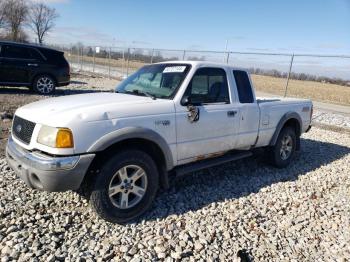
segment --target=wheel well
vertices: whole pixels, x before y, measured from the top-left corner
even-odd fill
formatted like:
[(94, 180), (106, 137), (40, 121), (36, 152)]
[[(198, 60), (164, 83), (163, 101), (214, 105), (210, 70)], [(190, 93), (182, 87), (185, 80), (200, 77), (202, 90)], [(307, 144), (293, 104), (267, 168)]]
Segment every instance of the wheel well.
[(299, 122), (296, 118), (292, 118), (287, 121), (286, 121), (281, 130), (286, 127), (290, 127), (294, 129), (295, 130), (296, 138), (296, 150), (298, 150), (300, 149), (300, 145), (301, 127)]
[(301, 134), (301, 128), (300, 124), (298, 120), (294, 118), (292, 118), (285, 122), (284, 126), (283, 124), (283, 128), (286, 127), (290, 127), (294, 129), (297, 137), (299, 137)]
[(155, 143), (149, 140), (140, 138), (134, 138), (130, 139), (127, 139), (116, 143), (110, 146), (104, 150), (97, 153), (96, 156), (90, 166), (89, 171), (87, 175), (92, 174), (98, 173), (104, 161), (111, 157), (115, 153), (122, 150), (131, 148), (140, 150), (150, 155), (155, 162), (160, 176), (160, 185), (164, 188), (168, 188), (168, 179), (166, 167), (166, 161), (164, 153), (160, 147)]

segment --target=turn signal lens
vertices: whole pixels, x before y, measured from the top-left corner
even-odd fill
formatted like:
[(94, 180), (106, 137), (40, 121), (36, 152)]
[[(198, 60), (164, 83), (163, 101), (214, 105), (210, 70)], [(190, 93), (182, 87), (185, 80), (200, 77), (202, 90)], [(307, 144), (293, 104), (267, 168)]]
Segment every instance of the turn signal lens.
[(64, 128), (59, 128), (57, 133), (56, 140), (56, 148), (73, 148), (74, 146), (72, 131), (70, 129)]

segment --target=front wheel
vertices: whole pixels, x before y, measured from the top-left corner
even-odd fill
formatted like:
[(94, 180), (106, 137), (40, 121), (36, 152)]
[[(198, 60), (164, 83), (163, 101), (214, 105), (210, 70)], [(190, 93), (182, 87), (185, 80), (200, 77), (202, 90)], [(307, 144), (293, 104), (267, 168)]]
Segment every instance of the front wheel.
[(159, 176), (157, 168), (152, 158), (146, 153), (136, 149), (121, 152), (110, 158), (102, 168), (95, 180), (90, 198), (90, 202), (92, 207), (97, 213), (101, 217), (106, 220), (115, 223), (124, 223), (136, 218), (143, 214), (151, 205), (155, 197), (158, 187)]
[(34, 91), (40, 94), (45, 95), (50, 95), (54, 93), (55, 92), (56, 84), (53, 78), (47, 75), (43, 75), (36, 77), (33, 83), (33, 85), (32, 87)]
[(289, 165), (294, 155), (296, 147), (296, 134), (294, 129), (290, 127), (286, 127), (281, 130), (281, 131), (277, 139), (275, 146), (271, 148), (270, 155), (271, 161), (273, 165), (279, 168), (281, 168), (285, 167)]

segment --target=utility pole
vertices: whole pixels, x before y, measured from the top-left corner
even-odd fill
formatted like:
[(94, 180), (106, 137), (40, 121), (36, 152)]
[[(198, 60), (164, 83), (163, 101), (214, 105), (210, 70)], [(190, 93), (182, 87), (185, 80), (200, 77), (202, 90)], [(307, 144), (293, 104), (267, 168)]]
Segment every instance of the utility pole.
[(225, 50), (226, 56), (224, 56), (223, 60), (225, 63), (225, 59), (228, 64), (228, 55), (229, 57), (228, 52), (228, 47), (229, 39), (228, 38), (226, 39)]
[(227, 52), (228, 48), (228, 45), (229, 39), (226, 39), (225, 51)]

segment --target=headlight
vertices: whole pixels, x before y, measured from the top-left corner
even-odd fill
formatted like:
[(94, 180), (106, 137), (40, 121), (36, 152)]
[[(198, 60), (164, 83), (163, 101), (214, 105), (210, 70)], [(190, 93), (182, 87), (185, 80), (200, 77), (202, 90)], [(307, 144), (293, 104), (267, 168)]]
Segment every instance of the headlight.
[(40, 130), (38, 135), (37, 142), (44, 145), (55, 148), (72, 148), (74, 147), (73, 136), (72, 132), (70, 129), (66, 128), (57, 128), (46, 126), (42, 126)]

